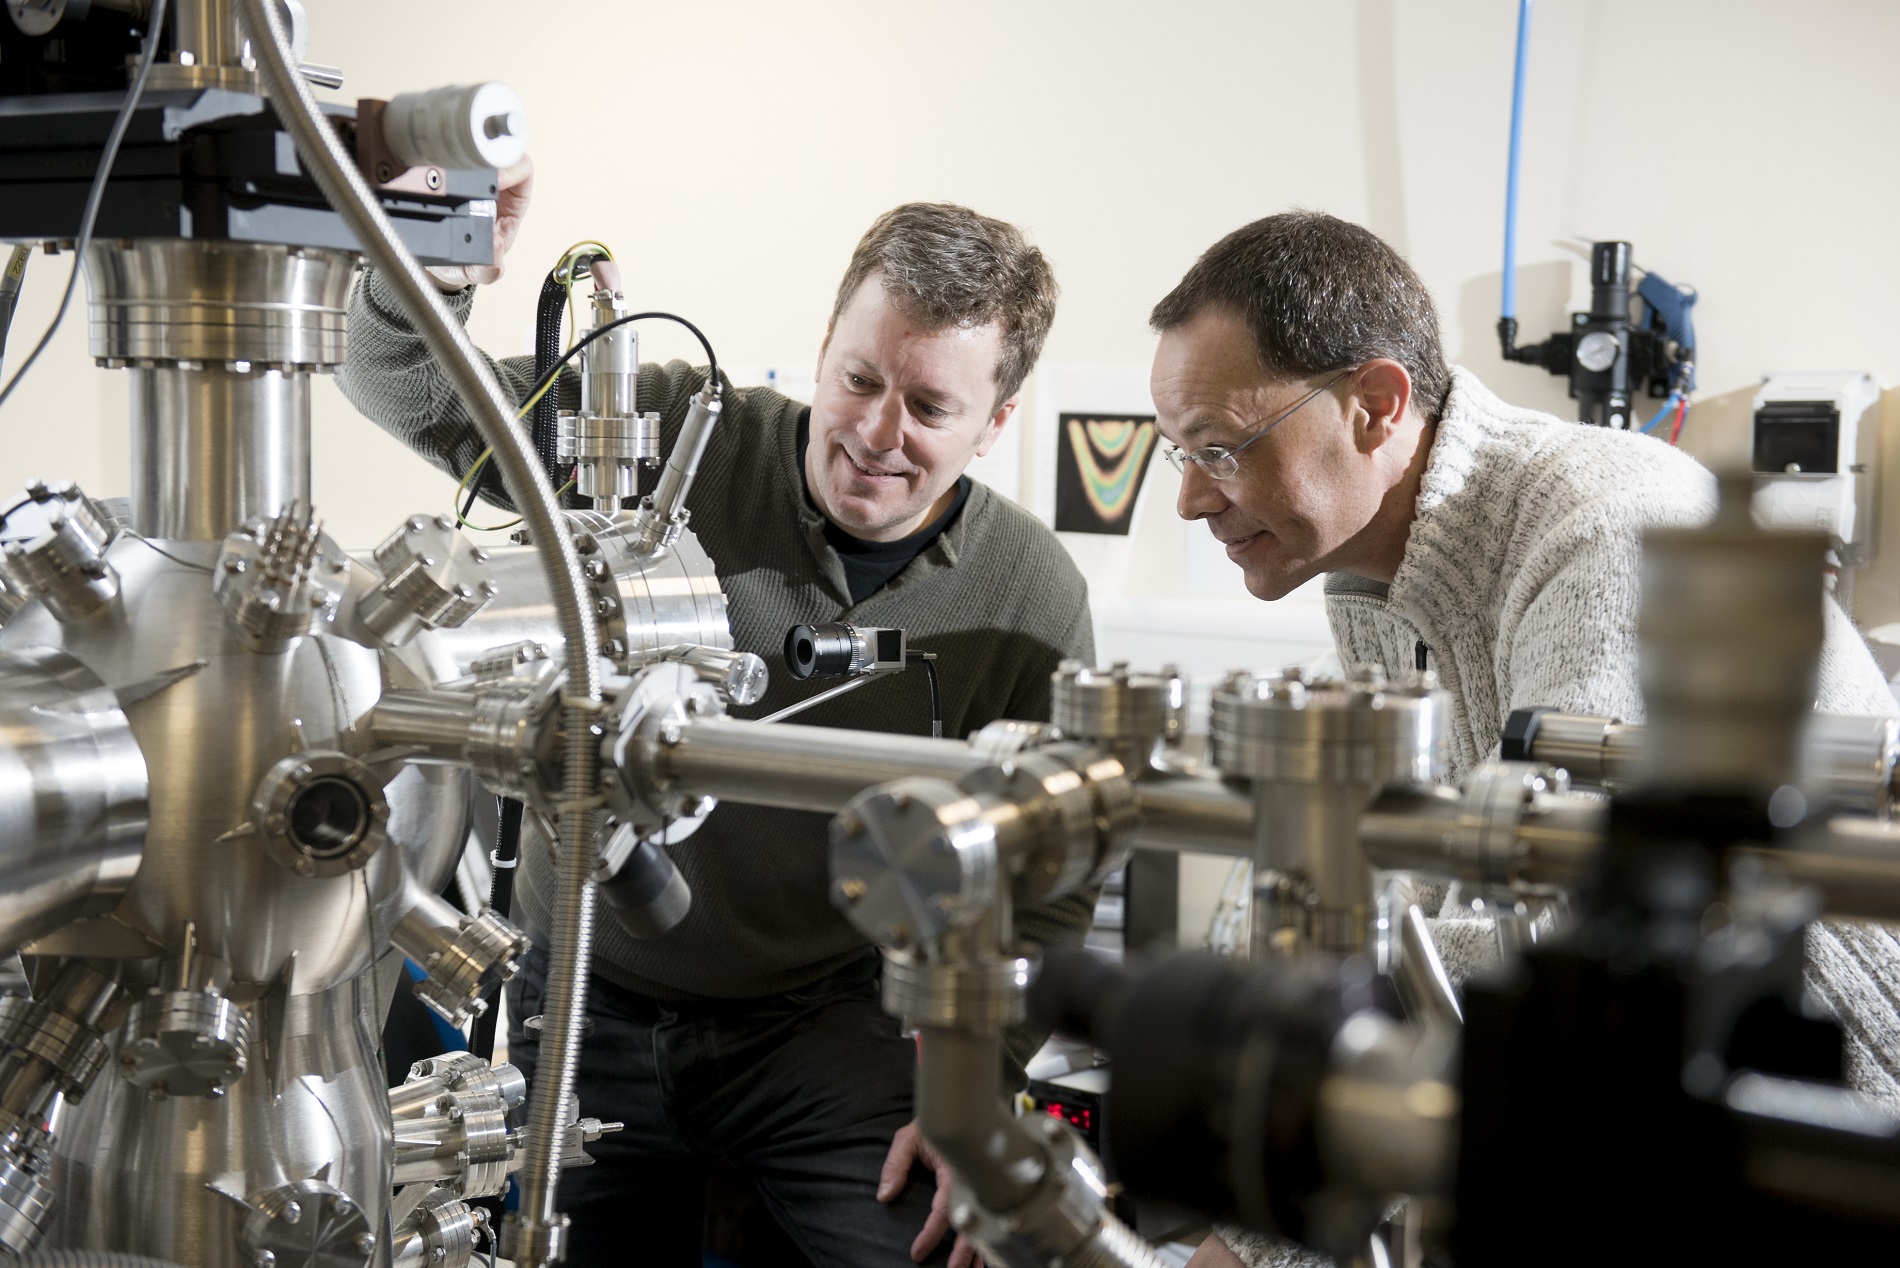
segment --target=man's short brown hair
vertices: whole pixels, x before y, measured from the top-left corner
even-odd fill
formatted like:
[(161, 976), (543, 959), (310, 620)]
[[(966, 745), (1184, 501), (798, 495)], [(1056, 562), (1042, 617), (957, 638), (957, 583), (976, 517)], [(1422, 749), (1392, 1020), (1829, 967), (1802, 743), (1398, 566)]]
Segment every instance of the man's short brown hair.
[(1151, 313), (1150, 324), (1160, 333), (1186, 323), (1208, 308), (1227, 308), (1242, 315), (1254, 336), (1259, 363), (1270, 376), (1304, 377), (1350, 367), (1372, 359), (1388, 358), (1404, 365), (1412, 380), (1414, 401), (1421, 416), (1435, 423), (1442, 414), (1451, 386), (1434, 303), (1416, 273), (1388, 244), (1365, 228), (1323, 213), (1297, 211), (1262, 218), (1232, 233), (1211, 247)]
[(861, 284), (876, 272), (886, 293), (910, 318), (929, 328), (999, 326), (1003, 348), (994, 372), (998, 403), (1016, 394), (1037, 362), (1054, 317), (1058, 288), (1048, 261), (1014, 226), (954, 204), (910, 202), (879, 216), (857, 245), (837, 293), (831, 318), (833, 326)]

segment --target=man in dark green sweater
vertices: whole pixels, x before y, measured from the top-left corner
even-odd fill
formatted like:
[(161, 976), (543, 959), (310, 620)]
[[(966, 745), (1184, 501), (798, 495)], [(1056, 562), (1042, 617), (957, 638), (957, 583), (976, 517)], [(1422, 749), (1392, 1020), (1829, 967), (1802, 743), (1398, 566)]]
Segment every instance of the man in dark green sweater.
[[(688, 504), (728, 599), (735, 644), (773, 665), (772, 690), (742, 716), (764, 716), (814, 691), (783, 673), (782, 640), (791, 624), (835, 620), (908, 629), (913, 646), (939, 655), (944, 734), (959, 737), (997, 718), (1045, 719), (1052, 672), (1062, 658), (1094, 659), (1085, 584), (1049, 529), (963, 473), (1004, 432), (1054, 316), (1056, 284), (1045, 260), (1013, 227), (956, 206), (912, 204), (883, 215), (859, 243), (837, 295), (809, 408), (764, 388), (731, 389)], [(657, 940), (636, 940), (604, 914), (597, 936), (588, 1010), (596, 1026), (584, 1049), (578, 1091), (588, 1113), (628, 1124), (593, 1148), (598, 1165), (563, 1176), (560, 1201), (574, 1219), (570, 1263), (618, 1262), (635, 1247), (642, 1262), (699, 1265), (705, 1177), (714, 1160), (736, 1163), (805, 1255), (820, 1266), (971, 1261), (968, 1243), (945, 1246), (947, 1173), (923, 1146), (910, 1112), (914, 1050), (877, 1003), (878, 957), (828, 903), (826, 816), (724, 804), (674, 854), (694, 894), (689, 917)], [(482, 446), (458, 399), (374, 271), (352, 296), (349, 359), (339, 382), (356, 407), (438, 466), (460, 477)], [(799, 721), (898, 732), (927, 729), (923, 681), (906, 674), (814, 708)], [(641, 368), (640, 406), (660, 412), (669, 449), (706, 372), (677, 362)], [(549, 931), (553, 875), (544, 850), (524, 850), (516, 914), (539, 939)], [(1017, 929), (1031, 943), (1079, 943), (1091, 908), (1081, 896), (1019, 917)], [(512, 1059), (533, 1064), (518, 1020), (540, 1012), (546, 957), (534, 952), (510, 992)], [(518, 225), (529, 181), (506, 173), (497, 259)], [(530, 357), (495, 362), (499, 380), (521, 400), (533, 382)], [(486, 274), (440, 280), (462, 318)], [(1012, 1034), (1012, 1056), (1026, 1061), (1039, 1036)], [(571, 370), (557, 388), (566, 409), (579, 398)], [(913, 1166), (935, 1170), (936, 1189), (911, 1181)]]

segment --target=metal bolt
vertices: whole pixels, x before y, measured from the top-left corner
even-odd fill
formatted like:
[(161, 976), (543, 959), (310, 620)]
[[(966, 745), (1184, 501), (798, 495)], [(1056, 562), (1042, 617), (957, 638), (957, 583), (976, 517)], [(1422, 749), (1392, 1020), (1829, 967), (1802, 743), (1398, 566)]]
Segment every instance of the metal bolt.
[(223, 1097), (226, 1093), (226, 1087), (222, 1082), (214, 1081), (209, 1086), (206, 1092), (206, 1096), (213, 1099)]
[(458, 582), (453, 587), (453, 593), (454, 597), (464, 600), (472, 599), (474, 596), (474, 590), (466, 584)]
[(679, 722), (669, 721), (662, 726), (660, 736), (661, 742), (669, 747), (679, 744), (683, 733)]
[(845, 902), (854, 904), (862, 899), (869, 890), (866, 882), (858, 878), (843, 878), (837, 882), (837, 890), (839, 895)]
[(308, 764), (301, 764), (291, 770), (290, 777), (293, 782), (302, 783), (310, 779), (314, 773), (313, 767)]
[(587, 560), (584, 564), (583, 569), (587, 578), (592, 581), (600, 581), (608, 575), (608, 568), (606, 562), (601, 559), (596, 558)]
[(453, 531), (454, 527), (454, 521), (446, 514), (439, 514), (434, 521), (437, 527), (445, 531)]
[(577, 553), (583, 556), (591, 555), (599, 551), (598, 543), (592, 534), (583, 532), (575, 535), (574, 543)]
[(272, 1250), (260, 1248), (252, 1254), (251, 1261), (253, 1268), (274, 1268), (276, 1257)]
[[(425, 185), (432, 191), (437, 191), (442, 188), (444, 179), (442, 170), (432, 167), (427, 170), (425, 177)], [(364, 1253), (369, 1253), (366, 1249)]]
[(376, 1239), (370, 1232), (364, 1232), (357, 1235), (354, 1241), (355, 1249), (364, 1256), (372, 1255), (376, 1247)]
[(303, 1214), (301, 1204), (294, 1200), (288, 1200), (280, 1210), (279, 1217), (283, 1222), (294, 1225), (301, 1221)]
[(477, 588), (484, 597), (491, 599), (499, 593), (499, 586), (492, 580), (483, 580)]
[(299, 875), (307, 878), (313, 875), (315, 871), (315, 865), (309, 857), (299, 856), (293, 864), (293, 870)]
[(420, 515), (409, 517), (405, 526), (408, 533), (413, 534), (421, 532), (425, 526), (425, 520)]
[(345, 1212), (348, 1205), (345, 1199), (339, 1194), (333, 1193), (326, 1196), (325, 1201), (325, 1208), (330, 1215), (339, 1215)]
[(168, 1084), (164, 1082), (159, 1082), (150, 1087), (147, 1092), (148, 1099), (153, 1102), (162, 1102), (168, 1099), (169, 1091)]
[(473, 546), (470, 551), (470, 556), (473, 561), (478, 564), (484, 564), (489, 560), (490, 556), (489, 552), (480, 546)]

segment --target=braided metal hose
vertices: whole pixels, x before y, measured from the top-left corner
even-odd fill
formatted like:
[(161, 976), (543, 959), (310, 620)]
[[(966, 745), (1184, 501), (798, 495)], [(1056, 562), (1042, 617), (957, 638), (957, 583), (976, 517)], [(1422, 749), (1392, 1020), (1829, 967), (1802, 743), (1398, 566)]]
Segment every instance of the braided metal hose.
[(541, 464), (512, 421), (516, 409), (391, 224), (288, 54), (289, 36), (279, 7), (268, 0), (236, 0), (275, 110), (319, 187), (396, 291), (403, 307), (462, 397), (542, 558), (566, 652), (566, 746), (559, 867), (550, 960), (548, 1017), (531, 1108), (519, 1212), (510, 1218), (511, 1258), (537, 1267), (562, 1258), (565, 1221), (555, 1209), (564, 1106), (574, 1087), (593, 928), (599, 758), (596, 724), (601, 698), (598, 637), (577, 550)]

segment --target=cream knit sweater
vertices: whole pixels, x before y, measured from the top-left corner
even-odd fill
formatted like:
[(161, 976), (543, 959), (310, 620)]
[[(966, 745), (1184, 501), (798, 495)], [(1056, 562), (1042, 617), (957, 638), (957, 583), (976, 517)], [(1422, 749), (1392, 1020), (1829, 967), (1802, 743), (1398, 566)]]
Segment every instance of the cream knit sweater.
[[(1496, 753), (1504, 720), (1515, 709), (1537, 706), (1642, 721), (1636, 633), (1643, 529), (1705, 522), (1716, 505), (1714, 477), (1685, 454), (1652, 437), (1579, 425), (1504, 404), (1467, 371), (1455, 369), (1453, 389), (1430, 454), (1405, 555), (1391, 586), (1333, 573), (1326, 582), (1328, 614), (1342, 663), (1379, 663), (1391, 670), (1410, 669), (1421, 642), (1451, 699), (1451, 766), (1454, 779)], [(1817, 708), (1830, 713), (1891, 716), (1900, 710), (1871, 654), (1838, 604), (1828, 599)]]
[[(1341, 662), (1411, 669), (1421, 644), (1451, 699), (1451, 773), (1457, 779), (1497, 751), (1505, 717), (1518, 708), (1539, 706), (1641, 722), (1637, 637), (1642, 531), (1651, 526), (1697, 524), (1715, 510), (1715, 479), (1695, 461), (1656, 438), (1580, 425), (1505, 404), (1468, 371), (1454, 368), (1452, 393), (1433, 443), (1406, 552), (1391, 585), (1333, 573), (1325, 585), (1329, 618)], [(1848, 1079), (1863, 1090), (1900, 1105), (1900, 940), (1885, 926), (1818, 922), (1809, 929), (1807, 983), (1847, 1029)], [(1829, 598), (1816, 708), (1823, 712), (1884, 717), (1900, 712), (1871, 654), (1839, 605)], [(1454, 976), (1461, 979), (1496, 962), (1496, 943), (1486, 922), (1458, 918), (1449, 909), (1437, 924), (1438, 941)], [(1288, 1243), (1223, 1227), (1221, 1236), (1252, 1268), (1315, 1268), (1329, 1261)]]
[[(1713, 475), (1680, 451), (1650, 437), (1579, 425), (1507, 405), (1460, 368), (1422, 482), (1413, 529), (1397, 575), (1390, 587), (1335, 573), (1326, 584), (1328, 612), (1342, 662), (1411, 667), (1421, 642), (1451, 699), (1451, 766), (1454, 779), (1497, 752), (1503, 721), (1515, 709), (1542, 706), (1639, 722), (1643, 717), (1636, 638), (1642, 531), (1653, 525), (1689, 525), (1708, 519), (1716, 505)], [(1862, 1089), (1900, 1105), (1900, 941), (1884, 926), (1824, 922), (1811, 928), (1808, 984), (1847, 1028), (1849, 1076)], [(1879, 668), (1846, 614), (1829, 598), (1816, 708), (1824, 712), (1877, 717), (1900, 712)], [(1447, 919), (1439, 932), (1444, 951), (1467, 972), (1478, 967), (1457, 944), (1473, 931)]]

